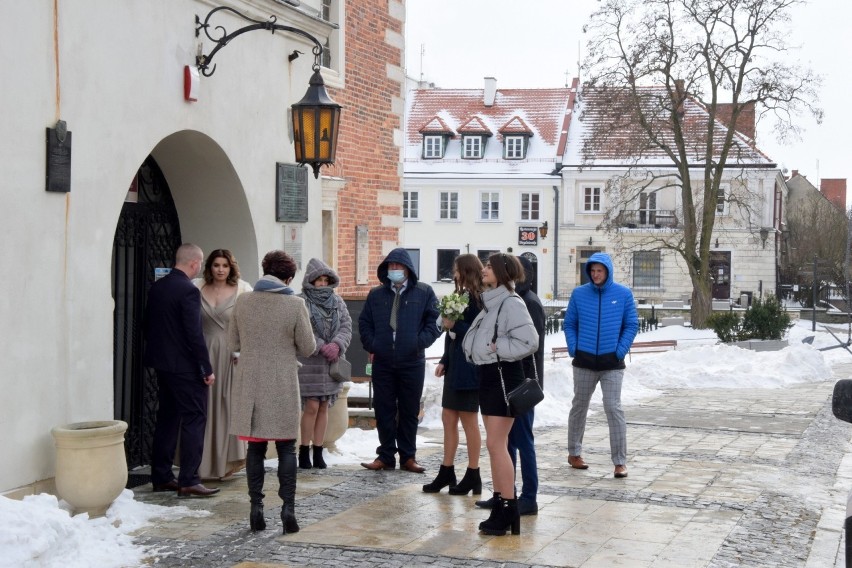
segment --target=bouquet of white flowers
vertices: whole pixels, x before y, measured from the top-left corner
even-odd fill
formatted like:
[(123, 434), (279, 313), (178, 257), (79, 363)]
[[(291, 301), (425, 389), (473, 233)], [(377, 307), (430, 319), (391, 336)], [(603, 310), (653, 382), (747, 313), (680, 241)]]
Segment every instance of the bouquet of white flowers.
[(469, 303), (469, 294), (465, 292), (461, 294), (455, 293), (448, 294), (442, 297), (440, 303), (440, 312), (442, 317), (454, 321), (461, 319)]

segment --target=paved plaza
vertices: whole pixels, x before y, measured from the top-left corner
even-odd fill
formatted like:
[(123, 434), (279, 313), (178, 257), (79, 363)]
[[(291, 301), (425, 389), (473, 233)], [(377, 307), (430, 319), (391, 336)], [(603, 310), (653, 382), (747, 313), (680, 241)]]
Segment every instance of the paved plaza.
[[(134, 533), (134, 540), (154, 551), (148, 562), (158, 566), (238, 567), (337, 566), (350, 568), (365, 566), (528, 566), (697, 568), (738, 566), (823, 568), (843, 565), (842, 550), (846, 495), (852, 484), (852, 428), (831, 415), (831, 395), (835, 378), (852, 376), (852, 363), (835, 366), (832, 380), (780, 389), (673, 389), (648, 402), (627, 407), (629, 451), (628, 479), (613, 479), (605, 417), (599, 406), (589, 419), (584, 452), (589, 470), (571, 470), (566, 463), (566, 426), (536, 431), (540, 481), (538, 515), (522, 517), (520, 536), (489, 537), (478, 534), (477, 525), (488, 513), (474, 507), (474, 497), (423, 493), (420, 486), (434, 478), (441, 460), (441, 430), (421, 430), (419, 434), (439, 443), (418, 451), (418, 461), (428, 468), (424, 476), (398, 470), (371, 472), (355, 464), (299, 471), (296, 513), (302, 531), (282, 537), (275, 472), (266, 473), (267, 531), (252, 533), (247, 527), (248, 501), (244, 473), (218, 485), (223, 490), (216, 498), (180, 500), (180, 504), (211, 511), (211, 516), (158, 522)], [(135, 489), (136, 500), (166, 505), (178, 503), (172, 494), (153, 493), (149, 484)], [(483, 448), (482, 477), (490, 482), (487, 455)], [(467, 463), (463, 445), (456, 464)]]

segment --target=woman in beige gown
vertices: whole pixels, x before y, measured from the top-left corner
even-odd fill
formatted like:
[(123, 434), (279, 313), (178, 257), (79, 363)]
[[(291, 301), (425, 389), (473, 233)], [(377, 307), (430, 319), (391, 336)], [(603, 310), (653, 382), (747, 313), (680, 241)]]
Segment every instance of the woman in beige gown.
[(235, 436), (228, 434), (233, 370), (232, 355), (227, 346), (227, 329), (238, 295), (252, 290), (251, 285), (240, 279), (239, 267), (232, 253), (226, 249), (216, 249), (208, 256), (202, 277), (193, 281), (201, 290), (203, 331), (215, 376), (219, 379), (209, 389), (208, 413), (202, 460), (198, 473), (202, 479), (220, 479), (225, 478), (245, 467), (246, 445)]

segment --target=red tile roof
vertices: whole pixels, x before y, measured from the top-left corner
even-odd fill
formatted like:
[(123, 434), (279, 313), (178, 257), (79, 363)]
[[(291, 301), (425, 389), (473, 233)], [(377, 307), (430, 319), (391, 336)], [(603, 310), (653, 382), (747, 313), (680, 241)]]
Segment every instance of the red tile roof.
[[(587, 144), (586, 151), (592, 163), (603, 161), (610, 162), (631, 159), (659, 162), (671, 162), (664, 150), (653, 144), (641, 125), (634, 118), (623, 110), (630, 105), (627, 90), (585, 88), (580, 95), (582, 139)], [(707, 109), (695, 99), (687, 97), (681, 104), (682, 118), (681, 122), (689, 160), (699, 164), (703, 163), (709, 140), (714, 146), (713, 156), (718, 158), (727, 132), (727, 126), (720, 120), (715, 121), (713, 128), (709, 128), (710, 115)], [(640, 98), (644, 113), (659, 140), (675, 149), (674, 123), (671, 118), (674, 103), (666, 90), (661, 87), (640, 87)], [(768, 164), (772, 161), (755, 147), (750, 137), (735, 131), (727, 163)], [(582, 149), (572, 148), (572, 153), (580, 153)]]
[[(409, 92), (410, 100), (407, 133), (407, 144), (418, 145), (422, 139), (422, 127), (438, 118), (447, 126), (455, 131), (475, 118), (489, 132), (500, 132), (515, 119), (520, 119), (533, 135), (540, 137), (543, 143), (554, 146), (558, 144), (566, 112), (570, 112), (568, 103), (573, 91), (567, 88), (549, 89), (498, 89), (493, 106), (485, 106), (483, 89), (420, 89)], [(502, 133), (497, 139), (502, 140)]]

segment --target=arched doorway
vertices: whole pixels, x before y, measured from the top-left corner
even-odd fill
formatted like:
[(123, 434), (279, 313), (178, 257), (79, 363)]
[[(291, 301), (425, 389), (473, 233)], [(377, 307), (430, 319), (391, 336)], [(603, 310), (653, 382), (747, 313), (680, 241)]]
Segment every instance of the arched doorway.
[(112, 288), (114, 303), (114, 417), (128, 422), (125, 445), (130, 469), (149, 463), (157, 405), (156, 373), (142, 365), (143, 344), (142, 321), (148, 291), (155, 278), (155, 268), (173, 266), (174, 252), (181, 243), (181, 234), (178, 216), (168, 183), (154, 158), (149, 155), (134, 177), (117, 224), (113, 247), (112, 270)]
[(533, 293), (538, 294), (538, 289), (537, 289), (539, 277), (538, 265), (538, 261), (536, 255), (531, 252), (523, 252), (520, 256), (527, 259), (532, 265), (533, 278), (531, 283), (530, 288)]
[[(112, 281), (114, 304), (114, 417), (128, 421), (126, 448), (129, 468), (148, 464), (156, 419), (157, 395), (155, 374), (141, 364), (143, 349), (141, 320), (148, 291), (154, 280), (154, 267), (172, 267), (175, 249), (184, 241), (198, 244), (205, 252), (222, 247), (233, 251), (240, 264), (243, 279), (254, 282), (258, 275), (258, 246), (255, 228), (243, 185), (229, 157), (215, 140), (198, 131), (184, 130), (167, 135), (152, 150), (132, 180), (130, 196), (125, 200), (117, 223), (113, 249)], [(149, 479), (144, 475), (130, 475), (129, 486), (145, 483)]]

